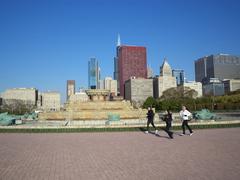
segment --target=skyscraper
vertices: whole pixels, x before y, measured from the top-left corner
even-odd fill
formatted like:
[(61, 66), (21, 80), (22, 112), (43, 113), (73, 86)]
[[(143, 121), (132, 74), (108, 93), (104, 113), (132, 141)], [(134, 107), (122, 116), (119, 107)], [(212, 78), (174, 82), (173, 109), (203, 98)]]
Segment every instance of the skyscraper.
[(104, 89), (110, 90), (111, 95), (113, 96), (117, 96), (117, 81), (112, 79), (111, 77), (105, 77), (104, 82)]
[(178, 85), (183, 85), (184, 83), (185, 74), (184, 76), (184, 70), (178, 69), (174, 69), (172, 70), (172, 74), (176, 79), (177, 85), (180, 86)]
[(160, 68), (160, 75), (159, 77), (155, 77), (153, 81), (154, 97), (156, 98), (160, 98), (163, 94), (163, 92), (171, 88), (173, 88), (177, 87), (176, 78), (172, 75), (172, 71), (171, 67), (168, 63), (166, 59), (164, 59), (164, 61), (161, 67)]
[(100, 78), (100, 68), (98, 64), (98, 62), (96, 58), (90, 58), (89, 62), (88, 63), (88, 85), (89, 89), (96, 89), (100, 88), (98, 86)]
[(125, 81), (126, 81), (132, 77), (141, 78), (147, 78), (147, 70), (146, 49), (145, 47), (137, 46), (120, 45), (120, 46), (117, 47), (118, 67), (118, 77), (120, 93), (121, 96), (124, 96), (124, 87)]
[(67, 101), (71, 95), (75, 94), (75, 80), (67, 80)]
[(118, 33), (118, 37), (116, 49), (116, 57), (114, 57), (114, 72), (113, 76), (115, 81), (116, 79), (117, 83), (117, 94), (115, 95), (119, 94), (120, 90), (119, 80), (119, 76), (118, 63), (119, 49), (121, 45), (120, 35)]
[(203, 82), (204, 84), (210, 81), (211, 78), (217, 78), (221, 80), (226, 79), (236, 79), (240, 78), (240, 57), (224, 54), (219, 54), (217, 55), (212, 55), (203, 57), (195, 61), (195, 80), (198, 82)]

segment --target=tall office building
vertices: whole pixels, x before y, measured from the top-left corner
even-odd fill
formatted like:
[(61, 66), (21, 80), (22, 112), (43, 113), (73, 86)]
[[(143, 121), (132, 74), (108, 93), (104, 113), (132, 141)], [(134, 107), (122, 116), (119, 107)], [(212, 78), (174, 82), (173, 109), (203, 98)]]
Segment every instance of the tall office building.
[(98, 85), (99, 90), (100, 89), (104, 89), (104, 80), (99, 80)]
[(153, 81), (153, 85), (154, 97), (156, 98), (160, 98), (163, 94), (163, 92), (171, 88), (175, 88), (177, 87), (176, 78), (172, 75), (172, 71), (171, 67), (168, 63), (166, 59), (164, 59), (164, 61), (161, 67), (160, 68), (160, 75), (159, 77), (155, 77)]
[(118, 48), (117, 52), (118, 58), (118, 77), (120, 93), (121, 96), (124, 96), (124, 87), (125, 81), (126, 81), (132, 77), (139, 78), (147, 78), (147, 70), (146, 49), (145, 47), (137, 46), (120, 45)]
[(75, 94), (75, 80), (67, 80), (67, 100), (68, 100), (70, 96)]
[(178, 69), (174, 69), (172, 70), (172, 74), (176, 79), (177, 85), (179, 86), (184, 84), (184, 80), (185, 76), (184, 74), (184, 70)]
[(117, 96), (117, 81), (112, 79), (111, 77), (105, 77), (104, 82), (104, 89), (105, 89), (109, 90), (112, 96)]
[(118, 38), (116, 48), (116, 57), (114, 57), (114, 75), (113, 73), (114, 80), (118, 81), (117, 82), (117, 94), (119, 94), (120, 90), (119, 80), (119, 76), (118, 63), (119, 49), (121, 45), (120, 35), (118, 33)]
[(99, 89), (98, 84), (99, 84), (100, 76), (100, 68), (98, 64), (98, 62), (96, 58), (90, 58), (89, 62), (88, 63), (88, 85), (89, 89)]
[(203, 57), (195, 61), (195, 79), (197, 82), (201, 82), (205, 84), (209, 83), (211, 77), (212, 78), (218, 78), (219, 80), (228, 79), (239, 79), (240, 77), (240, 58), (239, 56), (235, 56), (224, 54), (220, 54), (216, 55), (212, 55)]

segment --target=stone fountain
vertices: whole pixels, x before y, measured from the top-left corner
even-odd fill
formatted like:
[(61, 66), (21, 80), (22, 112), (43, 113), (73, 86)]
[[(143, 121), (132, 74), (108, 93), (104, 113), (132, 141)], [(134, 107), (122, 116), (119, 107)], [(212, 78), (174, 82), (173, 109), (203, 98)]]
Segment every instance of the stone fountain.
[(112, 114), (119, 115), (121, 120), (122, 119), (135, 119), (144, 118), (146, 115), (146, 110), (139, 108), (137, 109), (133, 108), (133, 107), (129, 101), (121, 100), (123, 101), (110, 101), (110, 93), (108, 90), (96, 89), (92, 89), (90, 90), (86, 90), (86, 93), (88, 97), (88, 100), (82, 101), (78, 99), (79, 100), (71, 100), (71, 99), (66, 103), (64, 109), (66, 110), (55, 112), (46, 112), (39, 114), (39, 119), (44, 120), (107, 120), (109, 115)]

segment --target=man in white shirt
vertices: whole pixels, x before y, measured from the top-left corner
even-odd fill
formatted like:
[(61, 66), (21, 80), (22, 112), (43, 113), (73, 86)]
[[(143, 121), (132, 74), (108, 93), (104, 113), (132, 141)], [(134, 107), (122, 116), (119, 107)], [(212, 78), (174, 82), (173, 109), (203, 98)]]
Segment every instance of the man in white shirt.
[(182, 122), (182, 126), (183, 132), (181, 135), (185, 135), (185, 126), (187, 127), (190, 133), (190, 137), (193, 133), (193, 132), (189, 125), (188, 126), (188, 122), (191, 118), (192, 114), (187, 110), (185, 106), (182, 106), (182, 110), (180, 112), (180, 117)]

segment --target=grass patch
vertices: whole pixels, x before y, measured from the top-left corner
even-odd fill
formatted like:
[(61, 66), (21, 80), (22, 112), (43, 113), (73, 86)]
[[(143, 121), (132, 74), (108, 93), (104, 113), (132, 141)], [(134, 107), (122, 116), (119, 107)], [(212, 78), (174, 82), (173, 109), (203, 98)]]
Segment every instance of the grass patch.
[[(123, 128), (125, 127), (116, 128), (112, 127), (110, 128), (30, 128), (32, 129), (24, 128), (18, 129), (20, 128), (0, 128), (0, 133), (71, 133), (90, 132), (119, 132), (139, 131), (143, 131), (147, 128), (145, 127), (129, 127)], [(218, 124), (198, 125), (190, 125), (192, 129), (202, 129), (221, 128), (231, 128), (240, 127), (240, 123), (236, 123), (232, 124)], [(181, 130), (181, 126), (173, 126), (172, 130)], [(153, 130), (153, 128), (150, 128), (150, 130)]]

